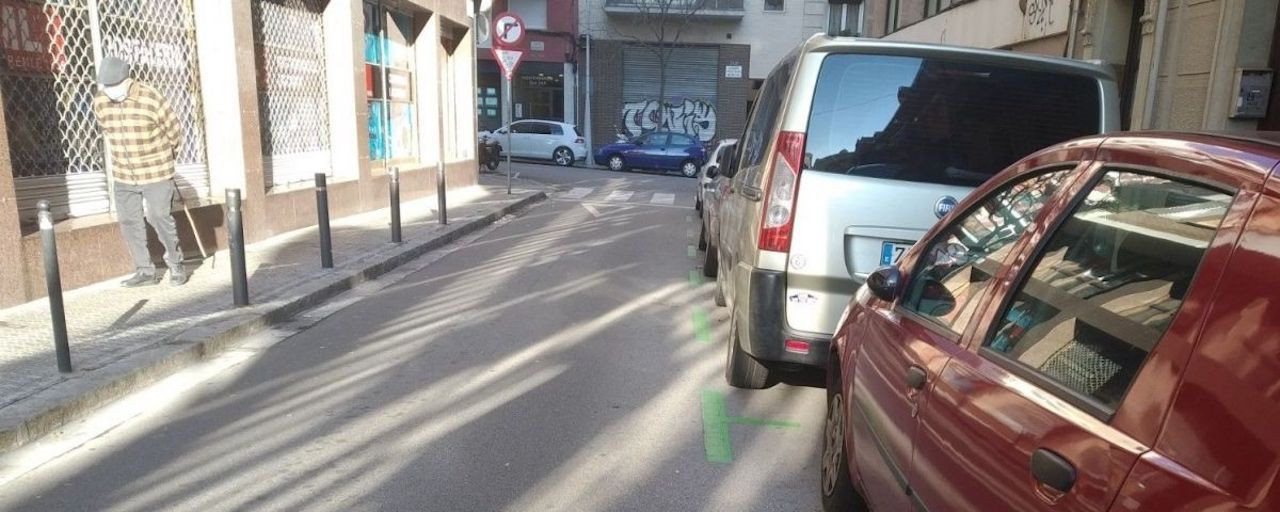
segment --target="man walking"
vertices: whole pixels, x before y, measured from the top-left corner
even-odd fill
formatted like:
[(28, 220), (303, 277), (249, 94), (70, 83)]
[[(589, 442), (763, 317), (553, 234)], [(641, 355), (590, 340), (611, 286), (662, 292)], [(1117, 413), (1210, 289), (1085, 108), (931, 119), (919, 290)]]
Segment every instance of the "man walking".
[(97, 75), (101, 91), (93, 99), (93, 110), (110, 147), (118, 221), (135, 267), (135, 275), (120, 284), (126, 288), (159, 284), (161, 276), (151, 258), (147, 243), (146, 222), (152, 226), (165, 250), (164, 258), (169, 270), (171, 285), (184, 285), (190, 277), (182, 265), (183, 258), (171, 209), (174, 195), (175, 153), (182, 141), (177, 119), (163, 96), (149, 85), (130, 79), (130, 65), (117, 57), (107, 57), (102, 62)]

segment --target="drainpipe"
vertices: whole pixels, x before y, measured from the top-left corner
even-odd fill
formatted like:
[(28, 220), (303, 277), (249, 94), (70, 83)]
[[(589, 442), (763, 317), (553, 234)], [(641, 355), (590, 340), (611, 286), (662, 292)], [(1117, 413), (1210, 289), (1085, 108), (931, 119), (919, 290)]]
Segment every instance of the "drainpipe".
[(1169, 0), (1159, 0), (1158, 10), (1155, 14), (1156, 25), (1154, 35), (1152, 58), (1148, 80), (1141, 126), (1142, 129), (1151, 129), (1153, 121), (1153, 112), (1155, 104), (1155, 93), (1159, 75), (1163, 47), (1167, 13)]
[(593, 167), (597, 164), (594, 160), (594, 153), (592, 131), (592, 92), (591, 69), (591, 56), (592, 36), (588, 33), (586, 37), (585, 46), (586, 57), (585, 70), (586, 77), (584, 86), (585, 90), (584, 139), (587, 151), (587, 162), (589, 166)]
[(1080, 4), (1078, 0), (1072, 0), (1070, 3), (1070, 13), (1068, 31), (1068, 39), (1064, 58), (1074, 58), (1074, 53), (1077, 34), (1077, 20), (1080, 15), (1079, 10)]

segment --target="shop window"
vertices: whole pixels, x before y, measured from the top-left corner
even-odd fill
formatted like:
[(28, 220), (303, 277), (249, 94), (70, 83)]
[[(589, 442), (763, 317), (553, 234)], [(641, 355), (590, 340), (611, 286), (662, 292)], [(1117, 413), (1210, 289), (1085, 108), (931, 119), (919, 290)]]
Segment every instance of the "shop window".
[(384, 8), (372, 3), (364, 3), (365, 37), (365, 78), (368, 103), (368, 119), (370, 160), (399, 161), (416, 159), (418, 153), (416, 127), (416, 99), (414, 93), (414, 24), (411, 16)]
[(765, 0), (764, 11), (771, 12), (783, 12), (785, 7), (784, 0)]

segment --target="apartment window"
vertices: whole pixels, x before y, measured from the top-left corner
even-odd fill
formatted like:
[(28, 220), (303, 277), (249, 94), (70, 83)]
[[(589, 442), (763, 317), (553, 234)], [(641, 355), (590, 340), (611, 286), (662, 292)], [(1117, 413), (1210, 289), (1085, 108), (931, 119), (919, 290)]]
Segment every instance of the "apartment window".
[(926, 0), (926, 9), (925, 16), (926, 18), (937, 14), (947, 9), (952, 6), (954, 0)]
[(509, 9), (521, 17), (525, 24), (526, 28), (533, 30), (548, 30), (548, 0), (509, 0)]
[(899, 22), (900, 0), (888, 0), (885, 21), (885, 35), (896, 31), (899, 27)]
[(764, 11), (769, 12), (780, 12), (784, 11), (784, 0), (765, 0)]
[(828, 33), (840, 36), (860, 36), (862, 31), (863, 17), (863, 6), (862, 2), (841, 4), (829, 4)]

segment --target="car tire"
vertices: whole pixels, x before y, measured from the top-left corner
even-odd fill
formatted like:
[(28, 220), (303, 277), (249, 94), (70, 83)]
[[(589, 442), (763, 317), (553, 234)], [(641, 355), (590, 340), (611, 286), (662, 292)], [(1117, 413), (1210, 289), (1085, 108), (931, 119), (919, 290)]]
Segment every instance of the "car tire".
[(607, 161), (607, 165), (609, 169), (613, 171), (618, 172), (626, 170), (626, 165), (624, 160), (622, 156), (616, 154), (608, 157)]
[(736, 315), (731, 315), (730, 320), (729, 337), (727, 345), (727, 355), (725, 373), (727, 383), (733, 387), (748, 389), (763, 389), (769, 386), (769, 368), (741, 349), (739, 340)]
[(718, 249), (716, 256), (717, 266), (716, 284), (713, 299), (715, 304), (720, 307), (725, 307), (727, 303), (724, 290), (723, 282), (727, 277), (718, 272), (719, 260)]
[(713, 278), (717, 277), (718, 269), (718, 258), (717, 249), (715, 245), (708, 243), (702, 259), (702, 274), (706, 277)]
[(553, 151), (552, 160), (558, 165), (566, 167), (572, 167), (575, 161), (575, 156), (570, 148), (561, 146), (557, 148)]
[(843, 392), (839, 371), (839, 360), (837, 354), (832, 354), (829, 360), (827, 372), (827, 411), (823, 435), (823, 448), (820, 467), (820, 488), (823, 512), (867, 511), (866, 505), (854, 488), (848, 465), (848, 455), (845, 440), (847, 425)]
[(706, 228), (704, 223), (700, 229), (697, 247), (699, 251), (705, 251), (708, 246), (708, 242), (706, 236)]
[(495, 159), (493, 160), (489, 160), (484, 166), (490, 171), (496, 171), (500, 166), (500, 161)]
[(696, 162), (692, 160), (687, 160), (682, 163), (680, 170), (682, 175), (688, 178), (693, 178), (697, 177), (699, 171), (698, 166)]

